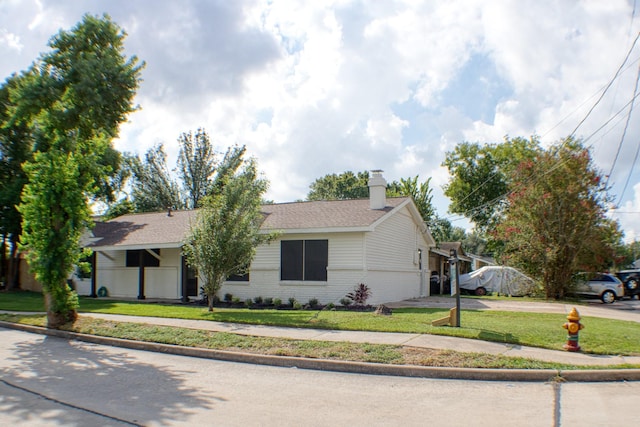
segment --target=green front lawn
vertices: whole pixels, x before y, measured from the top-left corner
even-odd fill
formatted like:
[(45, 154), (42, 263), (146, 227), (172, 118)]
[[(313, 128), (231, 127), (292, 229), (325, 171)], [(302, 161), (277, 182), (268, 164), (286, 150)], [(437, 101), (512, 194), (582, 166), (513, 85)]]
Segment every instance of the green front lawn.
[[(173, 305), (138, 302), (127, 302), (102, 299), (80, 298), (80, 312), (89, 312), (177, 318), (305, 328), (420, 333), (454, 336), (560, 350), (566, 342), (567, 332), (562, 326), (566, 321), (566, 315), (558, 314), (465, 310), (461, 311), (461, 328), (433, 327), (431, 321), (448, 315), (448, 309), (409, 308), (393, 310), (393, 316), (378, 316), (371, 312), (284, 310), (262, 310), (219, 308), (210, 313), (205, 306)], [(589, 317), (583, 317), (582, 322), (586, 327), (580, 332), (580, 345), (585, 353), (604, 354), (640, 355), (640, 323)], [(44, 311), (42, 295), (21, 292), (17, 293), (0, 293), (0, 310), (29, 311)]]

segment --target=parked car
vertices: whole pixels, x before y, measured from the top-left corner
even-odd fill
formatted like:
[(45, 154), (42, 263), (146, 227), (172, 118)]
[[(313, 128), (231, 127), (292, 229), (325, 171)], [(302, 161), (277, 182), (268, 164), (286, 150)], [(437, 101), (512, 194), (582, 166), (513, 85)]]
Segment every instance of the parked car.
[(640, 269), (629, 269), (620, 271), (615, 275), (625, 284), (625, 295), (632, 299), (637, 295), (640, 300)]
[(503, 295), (516, 296), (524, 296), (532, 293), (535, 288), (535, 281), (513, 267), (497, 266), (487, 266), (466, 274), (460, 275), (459, 282), (460, 289), (482, 296), (491, 293), (498, 293)]
[(612, 303), (617, 299), (624, 297), (624, 285), (620, 279), (613, 274), (603, 273), (579, 273), (576, 292), (579, 296), (600, 298), (603, 303)]

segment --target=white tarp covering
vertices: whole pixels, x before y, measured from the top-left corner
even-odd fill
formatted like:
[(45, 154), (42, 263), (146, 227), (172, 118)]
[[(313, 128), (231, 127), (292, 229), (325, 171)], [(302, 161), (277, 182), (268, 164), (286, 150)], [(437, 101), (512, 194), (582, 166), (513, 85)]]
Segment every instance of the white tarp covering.
[(523, 296), (532, 292), (535, 285), (533, 280), (519, 271), (511, 267), (497, 266), (486, 266), (467, 274), (460, 275), (459, 280), (461, 289), (473, 291), (481, 287), (486, 289), (487, 292), (496, 293), (512, 296)]

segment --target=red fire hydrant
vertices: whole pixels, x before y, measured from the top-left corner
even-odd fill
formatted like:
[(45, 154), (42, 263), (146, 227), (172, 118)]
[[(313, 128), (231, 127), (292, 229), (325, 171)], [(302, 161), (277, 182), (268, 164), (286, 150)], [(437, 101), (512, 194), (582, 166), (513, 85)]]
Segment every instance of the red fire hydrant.
[(579, 331), (585, 327), (580, 322), (581, 317), (575, 307), (570, 311), (567, 317), (568, 322), (563, 325), (563, 329), (567, 329), (568, 333), (567, 342), (563, 347), (568, 351), (576, 352), (580, 350), (579, 341)]

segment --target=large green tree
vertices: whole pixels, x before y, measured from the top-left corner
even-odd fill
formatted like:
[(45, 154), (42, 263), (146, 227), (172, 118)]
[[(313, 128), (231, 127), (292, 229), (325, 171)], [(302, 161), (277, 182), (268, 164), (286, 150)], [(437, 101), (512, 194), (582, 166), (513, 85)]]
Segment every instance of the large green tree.
[(260, 232), (260, 226), (263, 220), (260, 206), (262, 197), (268, 186), (267, 181), (258, 177), (255, 160), (249, 160), (238, 173), (232, 174), (230, 169), (216, 176), (213, 192), (203, 198), (200, 210), (183, 247), (184, 252), (190, 265), (194, 266), (203, 280), (203, 289), (208, 298), (209, 312), (213, 310), (214, 297), (226, 279), (233, 274), (244, 274), (252, 261), (257, 246), (274, 238), (275, 234), (265, 234)]
[(161, 143), (147, 150), (143, 161), (136, 156), (127, 155), (126, 159), (127, 165), (131, 172), (132, 182), (131, 196), (135, 212), (151, 212), (169, 209), (177, 210), (184, 207), (184, 202), (180, 194), (180, 187), (172, 176), (167, 164), (167, 156)]
[(443, 165), (447, 167), (450, 175), (450, 180), (444, 187), (444, 193), (451, 201), (449, 212), (462, 215), (472, 221), (479, 232), (485, 233), (492, 230), (500, 220), (504, 209), (507, 205), (505, 197), (511, 181), (511, 173), (522, 161), (532, 159), (541, 149), (537, 136), (529, 139), (505, 137), (504, 141), (499, 144), (485, 144), (464, 142), (456, 146), (453, 151), (447, 153)]
[(502, 258), (506, 263), (518, 267), (530, 275), (541, 279), (547, 298), (564, 298), (571, 289), (573, 274), (578, 271), (596, 271), (609, 267), (613, 262), (615, 253), (621, 237), (617, 223), (606, 217), (607, 190), (604, 186), (602, 177), (593, 165), (589, 152), (580, 141), (567, 138), (549, 149), (541, 152), (533, 159), (521, 163), (511, 174), (507, 209), (504, 213), (504, 217), (497, 229), (496, 237), (504, 242)]
[(399, 182), (395, 181), (387, 185), (387, 195), (392, 197), (399, 196), (411, 196), (413, 199), (424, 221), (430, 224), (436, 219), (436, 213), (432, 203), (433, 196), (432, 192), (433, 190), (430, 186), (431, 177), (427, 178), (427, 180), (423, 182), (418, 181), (419, 177), (417, 174), (414, 178), (401, 178)]
[[(10, 89), (15, 90), (19, 83), (19, 76), (13, 74), (0, 88), (0, 189), (0, 234), (2, 238), (2, 244), (0, 248), (0, 281), (11, 289), (19, 287), (19, 255), (18, 246), (22, 228), (22, 218), (17, 209), (20, 199), (23, 187), (27, 181), (26, 173), (22, 170), (22, 165), (32, 158), (33, 139), (30, 134), (29, 127), (26, 123), (15, 123), (11, 124), (13, 103), (10, 98)], [(8, 262), (4, 261), (8, 251)]]
[(307, 200), (339, 200), (364, 198), (368, 197), (369, 193), (368, 185), (369, 175), (367, 171), (355, 173), (349, 171), (339, 174), (329, 174), (315, 180), (310, 186), (310, 191), (307, 196)]
[(190, 131), (186, 133), (182, 133), (178, 139), (180, 149), (177, 163), (180, 177), (187, 194), (188, 194), (187, 207), (192, 208), (197, 208), (201, 199), (209, 192), (213, 176), (217, 167), (217, 157), (213, 146), (208, 135), (204, 129), (200, 128), (194, 134)]
[[(458, 241), (463, 242), (463, 248), (467, 251), (468, 249), (465, 244), (466, 236), (466, 230), (461, 227), (454, 226), (448, 219), (435, 216), (429, 223), (429, 229), (436, 242), (456, 242)], [(469, 251), (469, 253), (475, 253), (477, 252)]]
[[(153, 212), (167, 209), (198, 208), (204, 196), (214, 191), (216, 186), (220, 187), (225, 182), (224, 177), (235, 173), (242, 163), (246, 149), (243, 145), (230, 147), (222, 158), (214, 151), (204, 130), (199, 129), (195, 136), (190, 133), (183, 133), (178, 140), (180, 151), (178, 162), (179, 173), (176, 178), (172, 175), (167, 163), (167, 156), (161, 143), (147, 150), (143, 160), (136, 156), (128, 154), (124, 156), (125, 169), (130, 171), (124, 175), (130, 176), (131, 198), (127, 197), (109, 206), (106, 215), (112, 217), (131, 212)], [(181, 185), (184, 191), (180, 191)]]
[(49, 41), (51, 51), (45, 54), (26, 72), (22, 74), (17, 87), (9, 90), (13, 115), (7, 126), (27, 124), (34, 142), (35, 158), (24, 166), (28, 178), (19, 210), (23, 217), (22, 246), (26, 251), (30, 267), (43, 287), (48, 315), (48, 326), (55, 328), (76, 318), (77, 295), (68, 288), (66, 279), (80, 256), (79, 237), (90, 224), (89, 203), (90, 198), (110, 199), (112, 190), (110, 179), (117, 169), (119, 156), (110, 143), (118, 134), (119, 125), (126, 120), (126, 115), (136, 109), (132, 101), (139, 83), (141, 67), (136, 57), (125, 58), (123, 42), (126, 34), (108, 16), (98, 17), (85, 15), (80, 23), (70, 31), (61, 31)]

